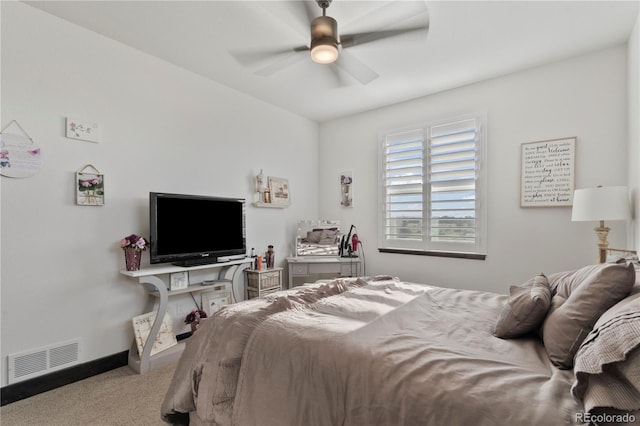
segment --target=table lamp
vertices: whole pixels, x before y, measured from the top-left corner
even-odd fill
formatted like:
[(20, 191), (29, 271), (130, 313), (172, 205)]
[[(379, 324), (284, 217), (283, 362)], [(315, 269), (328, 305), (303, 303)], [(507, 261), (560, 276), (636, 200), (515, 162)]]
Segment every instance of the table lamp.
[(599, 262), (602, 263), (606, 260), (608, 244), (607, 238), (610, 228), (606, 227), (604, 221), (621, 220), (628, 220), (630, 217), (630, 208), (628, 190), (627, 186), (613, 186), (607, 187), (599, 186), (595, 188), (576, 189), (574, 193), (572, 213), (572, 221), (599, 221), (599, 227), (594, 228), (598, 238)]

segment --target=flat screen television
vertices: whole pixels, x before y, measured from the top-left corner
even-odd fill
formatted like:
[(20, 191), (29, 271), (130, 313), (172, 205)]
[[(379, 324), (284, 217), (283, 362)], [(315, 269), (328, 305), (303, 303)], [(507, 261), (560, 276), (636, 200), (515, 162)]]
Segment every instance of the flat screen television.
[(150, 227), (150, 263), (172, 263), (179, 266), (192, 266), (219, 262), (226, 260), (219, 258), (241, 255), (246, 255), (246, 199), (180, 194), (149, 192)]

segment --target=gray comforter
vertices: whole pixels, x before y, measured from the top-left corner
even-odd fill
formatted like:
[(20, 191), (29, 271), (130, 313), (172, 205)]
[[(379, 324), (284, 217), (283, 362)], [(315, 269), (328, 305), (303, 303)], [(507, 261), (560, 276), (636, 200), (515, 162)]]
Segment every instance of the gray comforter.
[(301, 287), (270, 296), (229, 306), (205, 322), (188, 342), (162, 406), (162, 419), (171, 423), (278, 426), (291, 425), (549, 425), (574, 424), (576, 412), (580, 412), (570, 393), (574, 373), (553, 367), (538, 337), (504, 340), (492, 336), (493, 327), (507, 296), (483, 292), (448, 289), (407, 283), (386, 276), (374, 280), (341, 280)]

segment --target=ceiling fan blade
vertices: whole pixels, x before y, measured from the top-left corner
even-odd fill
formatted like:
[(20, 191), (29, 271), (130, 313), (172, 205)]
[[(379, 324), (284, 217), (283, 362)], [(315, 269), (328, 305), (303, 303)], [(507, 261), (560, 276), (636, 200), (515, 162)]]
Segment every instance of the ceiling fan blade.
[[(421, 1), (413, 1), (409, 2), (391, 2), (386, 5), (376, 9), (366, 15), (361, 17), (357, 20), (359, 24), (372, 28), (379, 28), (379, 31), (361, 32), (348, 33), (340, 36), (340, 41), (343, 47), (350, 47), (414, 32), (423, 31), (427, 32), (429, 28), (429, 14), (425, 2)], [(403, 27), (399, 27), (401, 23), (405, 23)]]
[(388, 30), (368, 32), (340, 35), (340, 43), (343, 48), (364, 44), (379, 40), (393, 37), (418, 31), (424, 30), (424, 31), (428, 30), (428, 26), (419, 26), (415, 27), (392, 30)]
[(314, 18), (322, 14), (320, 9), (314, 0), (296, 0), (294, 1), (275, 2), (269, 1), (260, 1), (256, 3), (263, 7), (266, 12), (275, 17), (295, 31), (304, 38), (309, 38), (309, 25)]
[(342, 72), (340, 72), (340, 68), (337, 66), (335, 62), (334, 63), (326, 64), (326, 65), (331, 72), (338, 86), (347, 86), (349, 85), (345, 80)]
[(419, 24), (429, 27), (429, 12), (425, 1), (390, 1), (387, 4), (372, 10), (366, 14), (357, 18), (349, 23), (343, 23), (343, 28), (350, 28), (356, 25), (360, 28), (377, 28), (381, 30), (388, 29), (402, 25), (406, 27), (413, 27)]
[(288, 55), (274, 62), (255, 71), (254, 74), (265, 77), (272, 75), (298, 62), (307, 57), (302, 50), (297, 51), (293, 51)]
[(263, 64), (268, 61), (270, 62), (279, 57), (283, 57), (287, 56), (293, 52), (306, 51), (310, 49), (306, 46), (301, 46), (293, 48), (269, 49), (238, 49), (230, 50), (229, 52), (242, 66), (255, 66), (261, 64)]
[(377, 73), (367, 66), (354, 56), (348, 53), (342, 48), (339, 58), (334, 64), (339, 68), (347, 73), (364, 85), (369, 83), (379, 77)]
[(317, 16), (321, 15), (321, 10), (315, 0), (308, 0), (310, 1), (295, 2), (298, 3), (303, 3), (305, 11), (306, 17), (306, 22), (311, 23)]

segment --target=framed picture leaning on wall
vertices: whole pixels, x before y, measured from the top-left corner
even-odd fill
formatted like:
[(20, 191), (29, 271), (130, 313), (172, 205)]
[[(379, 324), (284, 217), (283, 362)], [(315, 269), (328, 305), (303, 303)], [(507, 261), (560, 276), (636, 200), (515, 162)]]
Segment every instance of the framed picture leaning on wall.
[(206, 312), (209, 317), (219, 310), (224, 306), (232, 303), (231, 295), (229, 291), (224, 290), (220, 291), (214, 291), (203, 293), (201, 296), (202, 309)]
[(290, 205), (290, 193), (288, 180), (286, 179), (274, 177), (269, 177), (269, 187), (271, 195), (271, 204)]

